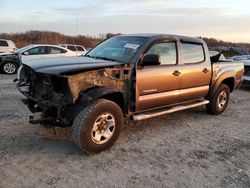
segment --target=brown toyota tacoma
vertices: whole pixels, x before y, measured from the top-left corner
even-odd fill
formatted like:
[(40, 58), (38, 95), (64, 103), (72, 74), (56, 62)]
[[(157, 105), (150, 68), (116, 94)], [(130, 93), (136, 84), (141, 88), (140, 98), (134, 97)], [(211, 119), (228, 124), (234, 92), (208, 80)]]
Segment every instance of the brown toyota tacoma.
[(54, 126), (72, 126), (74, 142), (85, 152), (96, 153), (106, 149), (113, 145), (117, 139), (122, 129), (124, 119), (137, 121), (199, 106), (205, 105), (208, 113), (216, 115), (222, 113), (228, 105), (230, 93), (241, 85), (244, 69), (242, 63), (236, 62), (219, 61), (219, 56), (210, 57), (207, 45), (202, 39), (172, 35), (154, 34), (140, 34), (136, 35), (124, 35), (116, 36), (102, 42), (84, 56), (46, 59), (27, 62), (18, 69), (17, 88), (27, 98), (22, 100), (34, 114), (30, 116), (30, 123), (37, 123)]

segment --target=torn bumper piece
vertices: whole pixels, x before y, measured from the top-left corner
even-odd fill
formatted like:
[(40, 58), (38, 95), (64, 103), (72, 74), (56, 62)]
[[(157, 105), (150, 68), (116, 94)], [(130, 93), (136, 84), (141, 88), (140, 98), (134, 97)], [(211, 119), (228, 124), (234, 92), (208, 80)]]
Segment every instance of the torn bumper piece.
[(51, 117), (44, 117), (42, 112), (39, 112), (29, 115), (29, 123), (32, 124), (41, 124), (45, 125), (56, 126), (54, 125), (61, 126), (59, 125), (63, 126), (63, 122), (58, 120), (58, 119), (55, 118), (50, 116)]
[(34, 124), (42, 123), (42, 122), (46, 119), (42, 118), (42, 112), (37, 112), (39, 113), (36, 113), (29, 115), (29, 123)]

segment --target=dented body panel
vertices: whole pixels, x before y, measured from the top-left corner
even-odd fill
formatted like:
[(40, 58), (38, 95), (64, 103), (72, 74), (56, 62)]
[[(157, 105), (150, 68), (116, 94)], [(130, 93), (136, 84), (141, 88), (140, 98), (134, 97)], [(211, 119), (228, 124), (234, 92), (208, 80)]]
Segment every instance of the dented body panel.
[(78, 97), (80, 92), (83, 92), (90, 89), (94, 87), (103, 87), (112, 88), (118, 92), (120, 92), (124, 93), (126, 89), (126, 83), (129, 79), (130, 68), (126, 68), (122, 67), (124, 68), (108, 68), (92, 71), (81, 73), (74, 75), (68, 77), (68, 82), (72, 96), (73, 102), (75, 102), (76, 101)]

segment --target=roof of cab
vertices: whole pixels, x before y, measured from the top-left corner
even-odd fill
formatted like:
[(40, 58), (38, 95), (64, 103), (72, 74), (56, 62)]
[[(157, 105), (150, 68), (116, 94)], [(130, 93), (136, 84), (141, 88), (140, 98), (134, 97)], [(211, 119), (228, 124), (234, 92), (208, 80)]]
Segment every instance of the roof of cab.
[(201, 43), (204, 41), (200, 38), (196, 37), (191, 37), (178, 35), (168, 34), (149, 33), (139, 33), (137, 34), (125, 34), (114, 36), (117, 37), (127, 36), (136, 37), (145, 37), (154, 39), (161, 38), (177, 39), (182, 40), (185, 42), (190, 42)]

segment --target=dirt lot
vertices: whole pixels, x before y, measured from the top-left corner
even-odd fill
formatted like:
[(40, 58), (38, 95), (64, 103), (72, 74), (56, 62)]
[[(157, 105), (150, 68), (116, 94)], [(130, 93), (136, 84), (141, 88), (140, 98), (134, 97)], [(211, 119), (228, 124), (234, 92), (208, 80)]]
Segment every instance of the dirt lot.
[(27, 123), (28, 110), (21, 102), (22, 95), (17, 92), (12, 81), (15, 76), (0, 75), (0, 187), (122, 187), (220, 187), (250, 187), (250, 89), (241, 89), (232, 94), (230, 105), (226, 112), (219, 116), (208, 115), (203, 107), (177, 113), (158, 118), (140, 122), (126, 126), (118, 142), (109, 150), (96, 155), (84, 155), (73, 143), (61, 138), (70, 134), (70, 130), (56, 129), (57, 135), (53, 136), (53, 130), (48, 130), (39, 126), (31, 125)]

